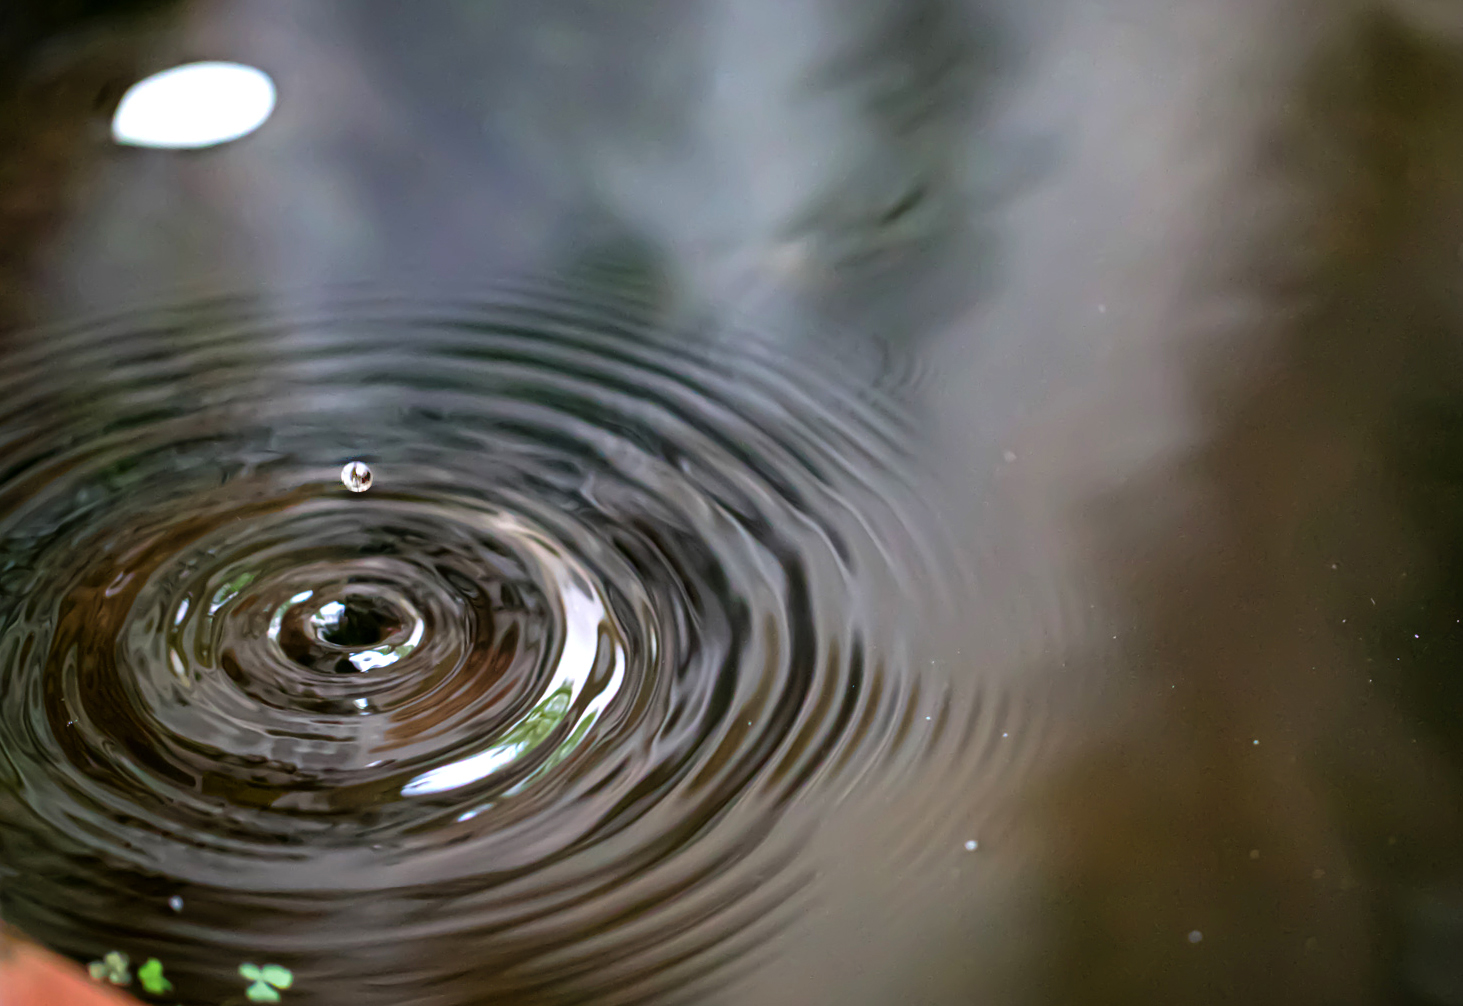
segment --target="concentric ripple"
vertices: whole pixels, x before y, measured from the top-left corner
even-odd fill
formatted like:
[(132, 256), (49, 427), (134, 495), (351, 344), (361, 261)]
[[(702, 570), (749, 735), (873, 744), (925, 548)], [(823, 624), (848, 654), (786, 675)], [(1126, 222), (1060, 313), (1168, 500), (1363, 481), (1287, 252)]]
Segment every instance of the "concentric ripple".
[[(403, 1002), (426, 981), (445, 1002), (628, 1001), (689, 980), (773, 934), (804, 877), (796, 834), (776, 826), (790, 802), (815, 802), (960, 730), (947, 699), (912, 673), (900, 614), (940, 588), (901, 460), (897, 419), (739, 332), (652, 326), (639, 309), (558, 288), (525, 286), (480, 302), (421, 303), (355, 295), (313, 309), (218, 299), (39, 335), (0, 381), (0, 909), (40, 937), (82, 954), (105, 942), (170, 963), (182, 1001), (218, 1001), (237, 962), (259, 956), (295, 967), (299, 1001)], [(357, 495), (340, 483), (342, 463), (368, 461), (375, 483)]]

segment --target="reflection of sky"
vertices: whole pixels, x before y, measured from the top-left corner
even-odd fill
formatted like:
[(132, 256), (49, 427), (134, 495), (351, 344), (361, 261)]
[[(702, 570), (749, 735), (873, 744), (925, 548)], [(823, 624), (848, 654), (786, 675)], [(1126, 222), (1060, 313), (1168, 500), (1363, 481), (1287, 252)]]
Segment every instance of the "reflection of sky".
[[(599, 641), (599, 629), (607, 614), (598, 599), (567, 578), (561, 593), (564, 617), (565, 636), (553, 677), (545, 691), (546, 697), (536, 711), (542, 711), (560, 692), (567, 692), (571, 700), (565, 704), (564, 715), (585, 684), (594, 667)], [(535, 743), (531, 740), (515, 741), (501, 744), (475, 755), (431, 770), (410, 781), (402, 790), (404, 797), (449, 791), (478, 781), (513, 762)], [(585, 717), (594, 716), (617, 691), (622, 671), (620, 656), (616, 651), (611, 684), (595, 700), (585, 712)]]
[(190, 149), (212, 146), (238, 139), (256, 130), (272, 115), (277, 95), (273, 81), (260, 69), (235, 63), (219, 62), (200, 62), (173, 67), (136, 83), (123, 97), (113, 119), (113, 137), (118, 144), (165, 149)]

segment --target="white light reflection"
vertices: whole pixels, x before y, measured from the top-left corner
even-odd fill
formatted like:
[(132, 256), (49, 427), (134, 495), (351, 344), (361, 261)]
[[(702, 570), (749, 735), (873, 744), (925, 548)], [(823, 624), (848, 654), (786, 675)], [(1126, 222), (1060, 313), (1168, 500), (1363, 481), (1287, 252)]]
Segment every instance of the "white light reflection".
[[(594, 667), (598, 650), (600, 629), (607, 616), (602, 603), (581, 585), (566, 578), (562, 592), (565, 636), (553, 677), (545, 690), (545, 698), (535, 710), (541, 714), (558, 704), (562, 710), (555, 719), (560, 722), (587, 681)], [(539, 742), (539, 737), (520, 739), (516, 738), (465, 759), (433, 769), (416, 777), (402, 789), (403, 797), (445, 792), (477, 782), (513, 762)], [(623, 671), (621, 656), (616, 648), (611, 682), (585, 711), (585, 718), (594, 717), (618, 690)], [(510, 730), (508, 736), (513, 737), (517, 731)]]
[(363, 672), (391, 665), (399, 660), (401, 655), (393, 650), (383, 651), (370, 650), (352, 654), (347, 657), (348, 661), (359, 671)]
[(195, 149), (217, 145), (242, 138), (258, 129), (272, 114), (276, 101), (276, 87), (268, 75), (256, 68), (237, 63), (212, 61), (180, 65), (146, 78), (132, 86), (123, 97), (112, 120), (112, 136), (119, 145), (167, 149)]

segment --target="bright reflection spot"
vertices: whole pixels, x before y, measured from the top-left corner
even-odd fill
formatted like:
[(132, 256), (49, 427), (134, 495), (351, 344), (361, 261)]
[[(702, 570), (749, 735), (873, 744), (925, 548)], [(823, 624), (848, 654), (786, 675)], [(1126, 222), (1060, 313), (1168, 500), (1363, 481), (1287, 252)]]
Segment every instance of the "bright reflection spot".
[(372, 650), (351, 654), (346, 659), (359, 671), (366, 671), (391, 665), (399, 660), (401, 655), (394, 650), (378, 651)]
[[(595, 666), (600, 642), (600, 628), (607, 615), (599, 600), (575, 584), (566, 582), (562, 596), (566, 631), (561, 651), (544, 699), (490, 749), (459, 761), (430, 770), (410, 781), (401, 791), (405, 797), (449, 791), (477, 782), (512, 763), (539, 744), (569, 713), (576, 695), (583, 690)], [(582, 727), (586, 728), (618, 690), (623, 671), (620, 652), (615, 652), (611, 684), (585, 709)], [(574, 740), (583, 733), (577, 730)]]
[(345, 614), (346, 609), (344, 603), (337, 601), (333, 601), (322, 606), (316, 614), (312, 616), (311, 621), (317, 630), (321, 630), (327, 627), (335, 625), (341, 621)]
[(112, 122), (113, 140), (122, 145), (169, 149), (194, 149), (212, 146), (241, 138), (258, 129), (273, 113), (277, 90), (268, 75), (256, 68), (229, 62), (197, 62), (178, 66), (146, 78), (131, 87), (123, 97)]
[(210, 604), (209, 611), (210, 616), (214, 615), (224, 605), (236, 597), (253, 582), (257, 574), (253, 572), (246, 571), (219, 587), (215, 593)]

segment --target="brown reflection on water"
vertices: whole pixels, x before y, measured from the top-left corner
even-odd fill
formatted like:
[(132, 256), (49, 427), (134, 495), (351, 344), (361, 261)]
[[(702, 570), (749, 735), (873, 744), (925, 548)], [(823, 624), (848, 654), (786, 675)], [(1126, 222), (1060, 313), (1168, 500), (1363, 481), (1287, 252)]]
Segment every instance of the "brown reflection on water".
[(1456, 664), (1460, 634), (1457, 562), (1460, 354), (1459, 244), (1463, 229), (1463, 65), (1455, 40), (1428, 35), (1401, 17), (1356, 14), (1285, 52), (1295, 61), (1221, 185), (1212, 225), (1187, 267), (1176, 309), (1166, 312), (1161, 345), (1194, 435), (1192, 443), (1131, 470), (1080, 511), (1097, 562), (1092, 579), (1114, 617), (1107, 661), (1124, 696), (1072, 764), (1041, 788), (1035, 829), (1055, 846), (1045, 871), (1056, 929), (1048, 979), (1061, 1002), (1462, 1002), (1463, 814)]
[(45, 317), (46, 305), (34, 303), (41, 287), (47, 247), (76, 205), (106, 147), (111, 115), (127, 86), (137, 77), (144, 41), (165, 24), (166, 1), (140, 0), (129, 3), (16, 4), (0, 18), (0, 236), (0, 330)]

